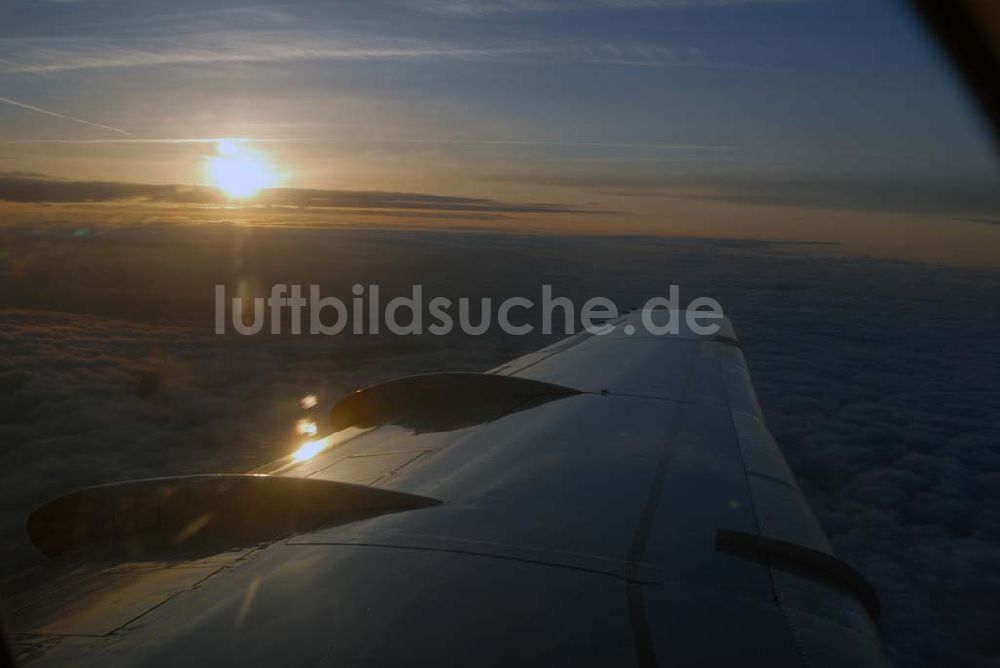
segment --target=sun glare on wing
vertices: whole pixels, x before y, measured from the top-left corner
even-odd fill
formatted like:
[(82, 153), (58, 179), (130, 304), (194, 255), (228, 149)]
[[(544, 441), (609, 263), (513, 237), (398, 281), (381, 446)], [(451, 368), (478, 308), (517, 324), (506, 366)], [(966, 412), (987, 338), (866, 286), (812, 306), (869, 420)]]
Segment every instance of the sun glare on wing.
[(253, 197), (262, 189), (275, 186), (277, 182), (276, 174), (270, 164), (259, 155), (251, 151), (238, 140), (222, 140), (215, 145), (216, 155), (207, 156), (207, 175), (209, 183), (224, 192), (228, 197), (239, 199)]
[(307, 441), (297, 450), (291, 456), (292, 460), (296, 462), (301, 462), (311, 459), (324, 450), (327, 444), (324, 439), (319, 440)]

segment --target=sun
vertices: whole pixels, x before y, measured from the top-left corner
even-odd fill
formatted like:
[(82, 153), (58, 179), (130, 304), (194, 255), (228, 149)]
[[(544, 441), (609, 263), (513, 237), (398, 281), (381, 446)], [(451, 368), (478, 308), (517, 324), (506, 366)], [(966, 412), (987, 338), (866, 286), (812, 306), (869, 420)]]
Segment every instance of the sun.
[(262, 189), (277, 185), (277, 178), (273, 168), (264, 158), (248, 149), (240, 141), (227, 139), (218, 142), (215, 147), (216, 155), (206, 156), (206, 170), (209, 183), (218, 188), (231, 198), (240, 199), (253, 197)]

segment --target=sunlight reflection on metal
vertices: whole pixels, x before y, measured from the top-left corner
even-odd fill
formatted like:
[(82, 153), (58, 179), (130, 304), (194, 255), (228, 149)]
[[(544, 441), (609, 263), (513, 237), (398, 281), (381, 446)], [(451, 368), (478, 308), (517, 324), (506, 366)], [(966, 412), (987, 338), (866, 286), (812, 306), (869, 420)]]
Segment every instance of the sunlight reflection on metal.
[(235, 620), (233, 629), (234, 635), (238, 634), (247, 615), (251, 607), (260, 583), (260, 576), (255, 576), (246, 590), (242, 604)]
[(185, 526), (175, 537), (174, 543), (182, 543), (200, 531), (212, 521), (214, 513), (210, 512), (206, 512)]
[(291, 455), (292, 459), (297, 462), (305, 461), (314, 457), (326, 448), (330, 439), (322, 439), (320, 440), (306, 441), (302, 446)]

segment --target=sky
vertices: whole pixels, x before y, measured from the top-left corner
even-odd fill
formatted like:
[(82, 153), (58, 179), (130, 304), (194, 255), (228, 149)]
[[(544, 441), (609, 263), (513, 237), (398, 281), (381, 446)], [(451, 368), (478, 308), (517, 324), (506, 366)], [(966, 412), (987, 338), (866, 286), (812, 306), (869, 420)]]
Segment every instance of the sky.
[[(31, 220), (42, 202), (69, 218), (96, 215), (75, 202), (114, 203), (114, 216), (137, 219), (154, 215), (238, 219), (234, 206), (256, 221), (265, 203), (275, 221), (362, 225), (469, 226), (586, 233), (632, 233), (839, 241), (855, 253), (991, 267), (1000, 261), (1000, 194), (997, 156), (976, 110), (906, 5), (898, 0), (400, 0), (269, 3), (240, 0), (156, 2), (145, 0), (7, 0), (0, 9), (0, 219)], [(231, 138), (269, 169), (265, 185), (314, 191), (230, 202), (221, 215), (212, 192), (137, 190), (132, 184), (215, 186), (207, 168), (221, 138)], [(385, 206), (372, 192), (483, 200), (478, 205)]]
[[(245, 0), (0, 0), (0, 349), (0, 564), (25, 564), (34, 555), (22, 532), (26, 514), (42, 500), (77, 486), (119, 479), (197, 471), (242, 470), (289, 452), (298, 398), (309, 391), (328, 403), (362, 385), (411, 372), (489, 368), (543, 343), (496, 334), (464, 339), (221, 339), (211, 334), (213, 285), (300, 283), (347, 290), (355, 281), (403, 291), (413, 282), (450, 296), (535, 294), (543, 282), (577, 300), (603, 294), (628, 307), (679, 283), (687, 294), (718, 296), (738, 327), (769, 424), (837, 550), (874, 580), (885, 607), (882, 629), (898, 666), (979, 666), (995, 660), (1000, 522), (996, 376), (1000, 247), (1000, 166), (985, 123), (902, 0), (386, 0), (262, 3)], [(235, 197), (211, 171), (235, 152), (244, 182), (266, 172), (257, 195)]]

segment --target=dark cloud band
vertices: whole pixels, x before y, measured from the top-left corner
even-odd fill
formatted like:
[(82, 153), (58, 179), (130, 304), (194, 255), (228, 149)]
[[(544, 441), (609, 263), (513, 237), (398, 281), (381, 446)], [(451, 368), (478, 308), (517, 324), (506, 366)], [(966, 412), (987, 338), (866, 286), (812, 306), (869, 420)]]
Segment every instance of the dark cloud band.
[[(452, 212), (519, 213), (545, 214), (554, 213), (595, 213), (593, 209), (582, 209), (558, 203), (516, 203), (484, 198), (459, 197), (422, 193), (379, 191), (277, 188), (264, 190), (250, 201), (254, 204), (297, 207), (442, 211)], [(198, 186), (117, 182), (60, 180), (16, 173), (0, 174), (0, 201), (27, 203), (125, 202), (132, 201), (178, 204), (223, 204), (228, 202), (224, 194), (213, 188)]]

